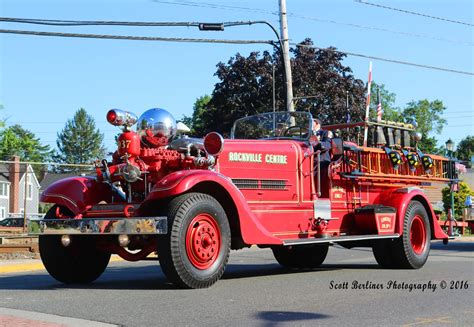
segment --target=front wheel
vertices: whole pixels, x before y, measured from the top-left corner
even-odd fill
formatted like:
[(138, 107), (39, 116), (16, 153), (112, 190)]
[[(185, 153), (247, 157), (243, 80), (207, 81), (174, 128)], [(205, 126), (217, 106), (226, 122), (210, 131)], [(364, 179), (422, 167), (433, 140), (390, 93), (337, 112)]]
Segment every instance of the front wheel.
[(171, 201), (168, 207), (168, 217), (169, 221), (168, 234), (159, 238), (158, 245), (158, 255), (161, 268), (169, 280), (179, 287), (188, 288), (207, 288), (219, 280), (223, 274), (229, 257), (231, 236), (229, 224), (224, 210), (217, 200), (207, 194), (197, 193), (188, 193), (177, 197)]
[[(70, 245), (66, 247), (61, 244), (61, 235), (43, 235), (39, 237), (39, 251), (43, 264), (50, 275), (57, 280), (64, 283), (89, 283), (95, 280), (105, 271), (110, 259), (110, 253), (102, 252), (97, 246), (97, 238), (93, 236), (71, 236), (71, 241)], [(56, 218), (56, 213), (59, 207), (54, 205), (45, 215), (45, 219), (52, 219)], [(63, 214), (72, 215), (67, 209), (61, 208)]]

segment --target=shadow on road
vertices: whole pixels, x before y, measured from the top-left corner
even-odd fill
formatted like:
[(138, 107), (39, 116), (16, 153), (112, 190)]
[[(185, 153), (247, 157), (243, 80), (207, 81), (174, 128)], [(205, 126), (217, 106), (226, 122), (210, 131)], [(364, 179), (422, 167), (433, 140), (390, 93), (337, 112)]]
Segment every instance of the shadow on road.
[(448, 251), (469, 252), (474, 252), (474, 242), (463, 242), (462, 240), (460, 241), (453, 242), (451, 241), (446, 245), (443, 244), (442, 241), (433, 241), (431, 244), (431, 249), (434, 250)]
[[(310, 320), (317, 320), (331, 318), (331, 316), (322, 314), (307, 312), (302, 312), (280, 311), (262, 311), (256, 314), (256, 318), (265, 322), (263, 326), (276, 326), (280, 323), (285, 324), (298, 322), (300, 324), (304, 324), (304, 322), (310, 324)], [(312, 324), (317, 324), (316, 322)]]
[[(63, 284), (55, 280), (45, 272), (39, 273), (20, 274), (11, 276), (0, 277), (0, 289), (11, 290), (44, 290), (67, 289), (108, 289), (131, 290), (164, 290), (175, 289), (174, 285), (169, 283), (159, 266), (146, 265), (137, 267), (109, 266), (103, 275), (97, 280), (90, 284)], [(222, 279), (227, 280), (291, 274), (314, 273), (344, 269), (380, 269), (376, 264), (328, 264), (316, 269), (294, 269), (284, 268), (277, 264), (228, 264)]]

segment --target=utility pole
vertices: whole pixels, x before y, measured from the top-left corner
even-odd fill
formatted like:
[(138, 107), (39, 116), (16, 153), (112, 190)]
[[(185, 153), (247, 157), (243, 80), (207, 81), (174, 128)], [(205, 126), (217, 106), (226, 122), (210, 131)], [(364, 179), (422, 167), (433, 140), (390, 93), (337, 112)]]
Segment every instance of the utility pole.
[(283, 47), (282, 51), (285, 70), (286, 77), (287, 103), (287, 110), (291, 112), (291, 111), (295, 111), (294, 106), (293, 100), (292, 79), (291, 67), (289, 53), (289, 45), (288, 30), (287, 21), (286, 4), (286, 0), (279, 0), (280, 18), (280, 33), (282, 40)]

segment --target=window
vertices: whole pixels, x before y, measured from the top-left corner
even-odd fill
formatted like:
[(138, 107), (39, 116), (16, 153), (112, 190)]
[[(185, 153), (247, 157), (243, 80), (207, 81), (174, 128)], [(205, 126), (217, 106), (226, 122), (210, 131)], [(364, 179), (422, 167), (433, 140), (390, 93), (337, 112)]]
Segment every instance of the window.
[(6, 208), (4, 207), (0, 207), (0, 219), (6, 218)]
[(33, 189), (33, 185), (30, 183), (28, 183), (27, 186), (27, 199), (30, 200), (32, 199)]
[(0, 182), (0, 197), (5, 198), (7, 198), (9, 194), (9, 184), (4, 182)]

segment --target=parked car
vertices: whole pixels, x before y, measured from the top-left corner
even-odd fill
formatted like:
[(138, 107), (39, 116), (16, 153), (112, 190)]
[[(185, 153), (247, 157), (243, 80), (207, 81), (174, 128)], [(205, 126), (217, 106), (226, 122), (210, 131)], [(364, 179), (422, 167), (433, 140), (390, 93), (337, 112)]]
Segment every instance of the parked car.
[(23, 227), (24, 218), (6, 218), (0, 221), (0, 227)]

